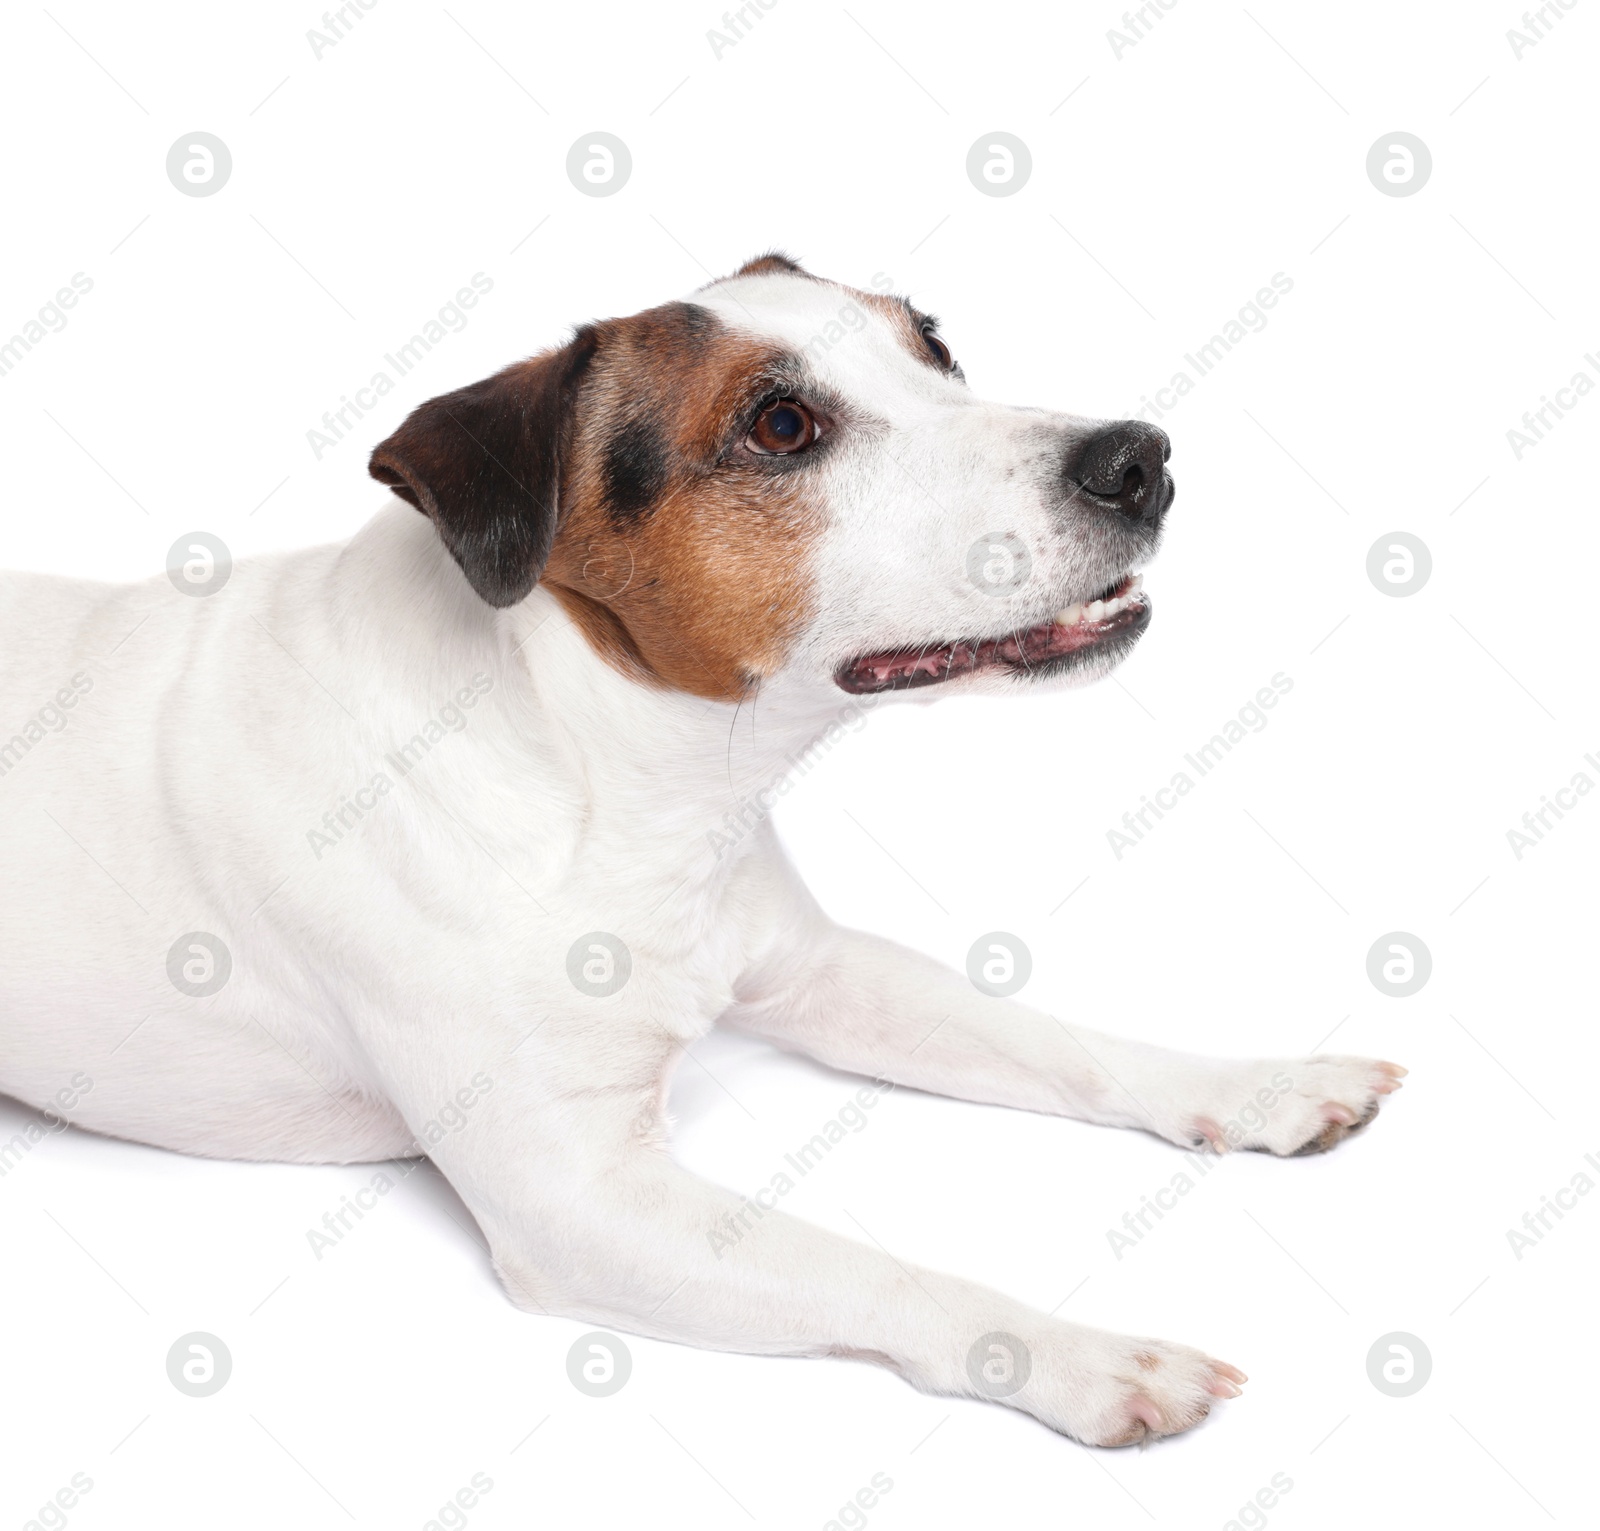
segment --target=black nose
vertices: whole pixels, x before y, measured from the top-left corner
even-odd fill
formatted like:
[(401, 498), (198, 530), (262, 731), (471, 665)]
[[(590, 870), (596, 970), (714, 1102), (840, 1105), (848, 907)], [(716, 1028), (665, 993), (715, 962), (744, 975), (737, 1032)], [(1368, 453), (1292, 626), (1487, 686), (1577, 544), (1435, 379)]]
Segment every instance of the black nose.
[(1176, 491), (1164, 466), (1170, 454), (1170, 440), (1164, 431), (1144, 421), (1126, 420), (1105, 428), (1082, 445), (1068, 470), (1069, 479), (1101, 505), (1136, 525), (1155, 524), (1170, 505)]

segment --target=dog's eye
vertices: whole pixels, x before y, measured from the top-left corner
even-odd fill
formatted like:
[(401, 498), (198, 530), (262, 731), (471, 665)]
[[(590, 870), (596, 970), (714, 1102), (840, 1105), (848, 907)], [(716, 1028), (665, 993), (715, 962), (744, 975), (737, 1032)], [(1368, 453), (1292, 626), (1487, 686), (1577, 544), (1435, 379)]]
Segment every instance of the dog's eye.
[(815, 419), (804, 405), (793, 399), (780, 399), (766, 406), (755, 421), (746, 442), (752, 450), (765, 455), (791, 454), (806, 448), (814, 442), (818, 435)]
[(944, 371), (952, 370), (954, 365), (952, 355), (945, 343), (938, 335), (932, 325), (923, 327), (921, 332), (923, 341), (936, 362)]

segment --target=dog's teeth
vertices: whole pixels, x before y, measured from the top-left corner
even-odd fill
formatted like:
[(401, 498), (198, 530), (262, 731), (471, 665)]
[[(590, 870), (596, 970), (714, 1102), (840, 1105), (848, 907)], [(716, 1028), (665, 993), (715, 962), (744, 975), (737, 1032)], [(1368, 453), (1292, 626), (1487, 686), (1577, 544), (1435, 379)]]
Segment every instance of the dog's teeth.
[(1086, 621), (1096, 623), (1106, 621), (1128, 610), (1143, 592), (1136, 575), (1125, 591), (1108, 599), (1101, 598), (1088, 602), (1076, 603), (1057, 612), (1052, 621), (1063, 627), (1072, 627)]

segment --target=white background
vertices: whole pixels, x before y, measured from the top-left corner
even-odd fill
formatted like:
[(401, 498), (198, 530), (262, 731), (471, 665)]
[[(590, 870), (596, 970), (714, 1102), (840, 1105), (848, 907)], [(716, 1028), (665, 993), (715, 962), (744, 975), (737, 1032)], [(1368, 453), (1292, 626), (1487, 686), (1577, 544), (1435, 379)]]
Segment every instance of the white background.
[[(120, 579), (158, 570), (179, 533), (211, 530), (239, 555), (348, 536), (384, 501), (365, 456), (414, 404), (557, 340), (573, 322), (665, 301), (774, 243), (862, 286), (879, 270), (933, 311), (979, 392), (1107, 417), (1132, 412), (1278, 271), (1294, 289), (1167, 417), (1179, 490), (1146, 641), (1114, 682), (1071, 696), (882, 711), (784, 801), (781, 830), (829, 911), (960, 963), (979, 934), (1014, 931), (1034, 954), (1027, 999), (1062, 1016), (1200, 1051), (1278, 1055), (1330, 1048), (1397, 1059), (1413, 1072), (1370, 1131), (1325, 1159), (1227, 1158), (1120, 1260), (1106, 1232), (1185, 1166), (1177, 1150), (1141, 1136), (897, 1092), (785, 1204), (801, 1215), (1084, 1321), (1202, 1345), (1253, 1379), (1199, 1431), (1143, 1451), (1088, 1452), (1005, 1408), (927, 1398), (868, 1365), (724, 1357), (635, 1339), (629, 1385), (601, 1401), (570, 1386), (564, 1358), (583, 1326), (521, 1315), (500, 1293), (466, 1212), (432, 1171), (416, 1172), (319, 1262), (305, 1233), (372, 1171), (208, 1163), (65, 1132), (0, 1180), (5, 1272), (0, 1527), (20, 1527), (78, 1471), (93, 1479), (72, 1527), (421, 1526), (478, 1471), (494, 1480), (467, 1525), (822, 1526), (878, 1472), (894, 1482), (865, 1523), (1224, 1527), (1279, 1472), (1293, 1489), (1246, 1524), (1533, 1526), (1586, 1513), (1600, 1195), (1588, 1195), (1519, 1261), (1505, 1233), (1598, 1154), (1592, 952), (1600, 801), (1589, 796), (1518, 861), (1505, 834), (1600, 751), (1589, 582), (1596, 559), (1592, 394), (1517, 460), (1505, 433), (1600, 351), (1594, 287), (1595, 9), (1580, 3), (1518, 59), (1516, 3), (1214, 7), (1183, 0), (1117, 57), (1118, 7), (776, 6), (716, 57), (713, 3), (534, 8), (456, 0), (451, 10), (383, 0), (318, 60), (313, 6), (59, 4), (6, 23), (3, 339), (81, 270), (94, 290), (0, 382), (0, 564)], [(673, 1090), (682, 1160), (750, 1192), (847, 1102), (858, 1082), (743, 1040), (712, 1037)], [(349, 438), (316, 459), (305, 434), (478, 271), (494, 290)], [(1279, 671), (1294, 689), (1224, 763), (1120, 861), (1105, 834)], [(166, 1379), (167, 1347), (193, 1329), (225, 1339), (235, 1372), (212, 1399), (185, 1398)], [(228, 143), (233, 177), (215, 197), (181, 197), (164, 174), (168, 146), (197, 129)], [(630, 145), (633, 178), (612, 198), (582, 197), (564, 174), (569, 145), (598, 129)], [(981, 197), (964, 174), (968, 147), (998, 129), (1030, 145), (1033, 176), (1013, 197)], [(1417, 195), (1381, 196), (1364, 171), (1373, 140), (1399, 129), (1425, 140), (1435, 168)], [(1405, 1000), (1380, 994), (1365, 972), (1371, 943), (1400, 929), (1431, 949), (1432, 980)], [(1426, 542), (1434, 573), (1418, 594), (1393, 599), (1367, 579), (1367, 549), (1396, 529)], [(1434, 1368), (1421, 1392), (1395, 1400), (1367, 1380), (1367, 1350), (1392, 1330), (1422, 1339)], [(31, 1115), (0, 1103), (0, 1135)]]

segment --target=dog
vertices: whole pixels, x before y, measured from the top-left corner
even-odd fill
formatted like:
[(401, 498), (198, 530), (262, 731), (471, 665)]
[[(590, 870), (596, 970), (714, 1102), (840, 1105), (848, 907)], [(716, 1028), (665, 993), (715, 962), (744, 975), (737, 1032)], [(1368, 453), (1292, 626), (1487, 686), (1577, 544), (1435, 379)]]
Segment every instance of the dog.
[(1152, 614), (1142, 582), (1173, 501), (1168, 439), (1157, 427), (985, 403), (971, 392), (933, 317), (886, 291), (847, 288), (770, 253), (677, 302), (577, 328), (565, 343), (419, 407), (371, 454), (370, 473), (394, 495), (347, 543), (231, 563), (203, 540), (181, 543), (169, 573), (127, 587), (16, 573), (0, 583), (0, 844), (14, 875), (0, 880), (0, 1092), (94, 1131), (194, 1155), (315, 1164), (430, 1157), (476, 1218), (508, 1294), (520, 1307), (653, 1337), (746, 1353), (864, 1357), (931, 1393), (997, 1399), (1086, 1444), (1117, 1446), (1192, 1428), (1245, 1374), (1193, 1347), (1062, 1323), (974, 1283), (920, 1269), (689, 1175), (668, 1154), (665, 1095), (682, 1052), (721, 1023), (859, 1075), (960, 1098), (1145, 1130), (1186, 1148), (1324, 1151), (1369, 1121), (1405, 1070), (1359, 1057), (1219, 1061), (1096, 1034), (987, 993), (921, 955), (830, 921), (798, 881), (765, 813), (749, 805), (848, 710), (951, 693), (1013, 694), (1103, 678), (1134, 649)]

